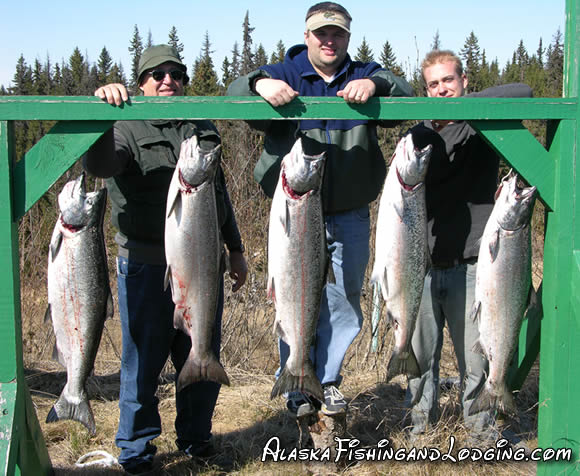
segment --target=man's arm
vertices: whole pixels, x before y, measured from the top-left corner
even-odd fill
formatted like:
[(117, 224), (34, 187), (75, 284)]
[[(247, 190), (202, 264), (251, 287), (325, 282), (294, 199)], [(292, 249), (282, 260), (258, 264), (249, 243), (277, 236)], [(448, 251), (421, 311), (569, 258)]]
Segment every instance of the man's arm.
[[(91, 175), (97, 177), (105, 178), (113, 176), (121, 172), (128, 164), (130, 157), (129, 151), (127, 147), (122, 146), (126, 143), (121, 136), (115, 132), (113, 127), (100, 137), (82, 158), (83, 168)], [(123, 84), (117, 83), (113, 83), (98, 88), (95, 92), (94, 95), (114, 106), (119, 106), (125, 102), (129, 101), (129, 95), (127, 90)]]
[(482, 97), (503, 98), (532, 97), (533, 95), (532, 89), (527, 85), (523, 83), (512, 83), (503, 85), (491, 87), (483, 90), (479, 92), (475, 92), (467, 94), (466, 97)]

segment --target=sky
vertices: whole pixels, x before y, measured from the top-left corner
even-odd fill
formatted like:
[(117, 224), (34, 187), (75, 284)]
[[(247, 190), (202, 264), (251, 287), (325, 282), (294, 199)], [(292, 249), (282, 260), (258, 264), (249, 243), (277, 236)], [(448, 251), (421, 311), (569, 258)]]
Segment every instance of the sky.
[[(303, 41), (305, 11), (317, 0), (281, 2), (259, 0), (173, 1), (169, 2), (151, 1), (105, 0), (89, 1), (35, 0), (11, 2), (0, 0), (0, 29), (4, 38), (0, 54), (0, 84), (9, 87), (12, 83), (18, 58), (23, 55), (28, 66), (33, 66), (36, 59), (44, 64), (48, 56), (52, 64), (67, 62), (76, 46), (91, 64), (96, 62), (104, 45), (115, 62), (121, 62), (127, 76), (130, 72), (130, 56), (128, 49), (136, 24), (144, 43), (150, 31), (155, 44), (168, 42), (168, 32), (174, 26), (184, 47), (183, 56), (190, 72), (200, 53), (205, 34), (209, 34), (216, 73), (221, 77), (221, 67), (224, 57), (231, 59), (231, 51), (235, 41), (242, 46), (242, 24), (248, 11), (254, 47), (262, 43), (269, 57), (281, 39), (286, 48)], [(340, 2), (353, 16), (349, 53), (354, 56), (364, 37), (378, 60), (385, 41), (389, 41), (400, 65), (406, 73), (413, 70), (430, 49), (437, 31), (442, 48), (459, 51), (473, 30), (489, 62), (497, 58), (502, 69), (522, 40), (529, 54), (536, 53), (541, 37), (546, 48), (559, 28), (565, 34), (565, 0), (537, 0), (435, 1), (349, 0)]]

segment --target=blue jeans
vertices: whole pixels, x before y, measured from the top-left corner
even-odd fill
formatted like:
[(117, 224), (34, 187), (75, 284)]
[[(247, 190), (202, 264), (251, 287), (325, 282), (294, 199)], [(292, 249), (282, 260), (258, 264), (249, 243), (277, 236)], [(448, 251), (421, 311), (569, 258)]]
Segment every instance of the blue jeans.
[[(363, 318), (360, 300), (364, 277), (369, 258), (370, 217), (368, 205), (358, 209), (325, 217), (327, 247), (335, 279), (335, 283), (327, 283), (323, 291), (315, 341), (311, 354), (316, 373), (321, 383), (339, 383), (342, 379), (340, 372), (345, 355), (349, 347), (361, 330)], [(279, 339), (280, 367), (276, 373), (277, 378), (289, 355), (289, 345)]]
[(474, 344), (479, 337), (478, 323), (470, 317), (474, 299), (477, 264), (461, 264), (447, 269), (431, 269), (426, 276), (420, 309), (412, 341), (412, 347), (423, 375), (417, 378), (410, 378), (408, 382), (407, 401), (411, 407), (412, 431), (417, 434), (425, 431), (428, 425), (436, 422), (439, 417), (439, 366), (443, 341), (443, 333), (445, 322), (447, 322), (457, 361), (462, 389), (461, 397), (465, 424), (472, 435), (483, 439), (494, 434), (495, 412), (487, 411), (468, 416), (470, 406), (485, 382), (488, 369), (487, 361), (483, 355), (473, 351)]
[[(159, 375), (170, 355), (177, 373), (181, 370), (191, 348), (191, 338), (173, 327), (174, 306), (170, 289), (163, 290), (164, 278), (166, 266), (144, 264), (117, 257), (119, 310), (122, 328), (122, 341), (121, 382), (119, 402), (120, 418), (115, 444), (122, 450), (118, 461), (127, 468), (153, 459), (157, 448), (150, 441), (161, 434), (161, 424), (156, 393)], [(195, 452), (196, 448), (205, 446), (211, 437), (211, 420), (221, 385), (211, 382), (200, 382), (188, 386), (176, 394), (176, 415), (175, 426), (177, 437), (176, 444), (180, 450)], [(223, 284), (222, 280), (212, 344), (213, 351), (219, 356), (221, 333), (221, 319), (223, 308)]]

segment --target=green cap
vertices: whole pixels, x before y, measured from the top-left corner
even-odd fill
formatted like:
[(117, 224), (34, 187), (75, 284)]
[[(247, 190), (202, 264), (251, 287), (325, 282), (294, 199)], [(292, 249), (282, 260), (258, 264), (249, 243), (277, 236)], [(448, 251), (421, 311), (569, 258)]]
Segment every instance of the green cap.
[(172, 62), (182, 66), (184, 71), (188, 69), (183, 63), (180, 58), (177, 50), (173, 47), (168, 45), (163, 44), (149, 47), (141, 55), (138, 67), (138, 83), (141, 83), (142, 76), (146, 71), (154, 68), (166, 62)]

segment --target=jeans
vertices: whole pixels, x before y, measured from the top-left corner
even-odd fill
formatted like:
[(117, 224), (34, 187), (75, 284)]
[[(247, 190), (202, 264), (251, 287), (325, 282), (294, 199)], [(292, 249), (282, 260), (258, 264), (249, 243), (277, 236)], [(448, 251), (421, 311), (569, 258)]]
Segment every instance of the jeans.
[[(119, 400), (120, 418), (115, 444), (122, 450), (118, 462), (127, 467), (152, 461), (157, 448), (150, 441), (161, 434), (161, 422), (156, 394), (159, 376), (169, 355), (178, 374), (186, 360), (191, 347), (191, 338), (173, 327), (174, 306), (170, 289), (163, 290), (166, 266), (137, 263), (122, 257), (117, 257), (119, 310), (122, 328), (121, 383)], [(175, 421), (178, 449), (195, 452), (195, 448), (205, 446), (211, 437), (211, 420), (221, 385), (211, 382), (200, 382), (188, 386), (176, 394), (176, 405), (177, 415)], [(221, 334), (221, 319), (223, 308), (223, 282), (222, 278), (212, 344), (215, 354), (219, 357)]]
[(477, 264), (460, 264), (454, 267), (445, 269), (432, 268), (426, 276), (421, 304), (412, 340), (412, 347), (423, 375), (417, 378), (409, 378), (407, 392), (407, 403), (411, 406), (412, 432), (416, 434), (423, 433), (429, 424), (435, 423), (439, 417), (439, 366), (443, 341), (443, 330), (446, 321), (449, 330), (458, 364), (462, 391), (461, 396), (465, 424), (472, 435), (485, 439), (488, 435), (492, 438), (494, 433), (495, 411), (485, 411), (469, 416), (468, 414), (471, 403), (485, 383), (488, 366), (487, 361), (483, 355), (473, 351), (474, 344), (479, 337), (478, 324), (469, 316), (473, 307)]
[[(350, 345), (361, 330), (363, 317), (360, 300), (366, 267), (369, 259), (369, 247), (370, 225), (369, 208), (367, 206), (348, 212), (325, 216), (327, 247), (335, 283), (327, 283), (323, 291), (319, 319), (317, 326), (315, 340), (311, 355), (317, 376), (322, 384), (333, 383), (339, 384), (342, 379), (340, 372), (345, 355)], [(289, 347), (281, 338), (279, 341), (280, 367), (276, 373), (277, 378), (289, 355)]]

